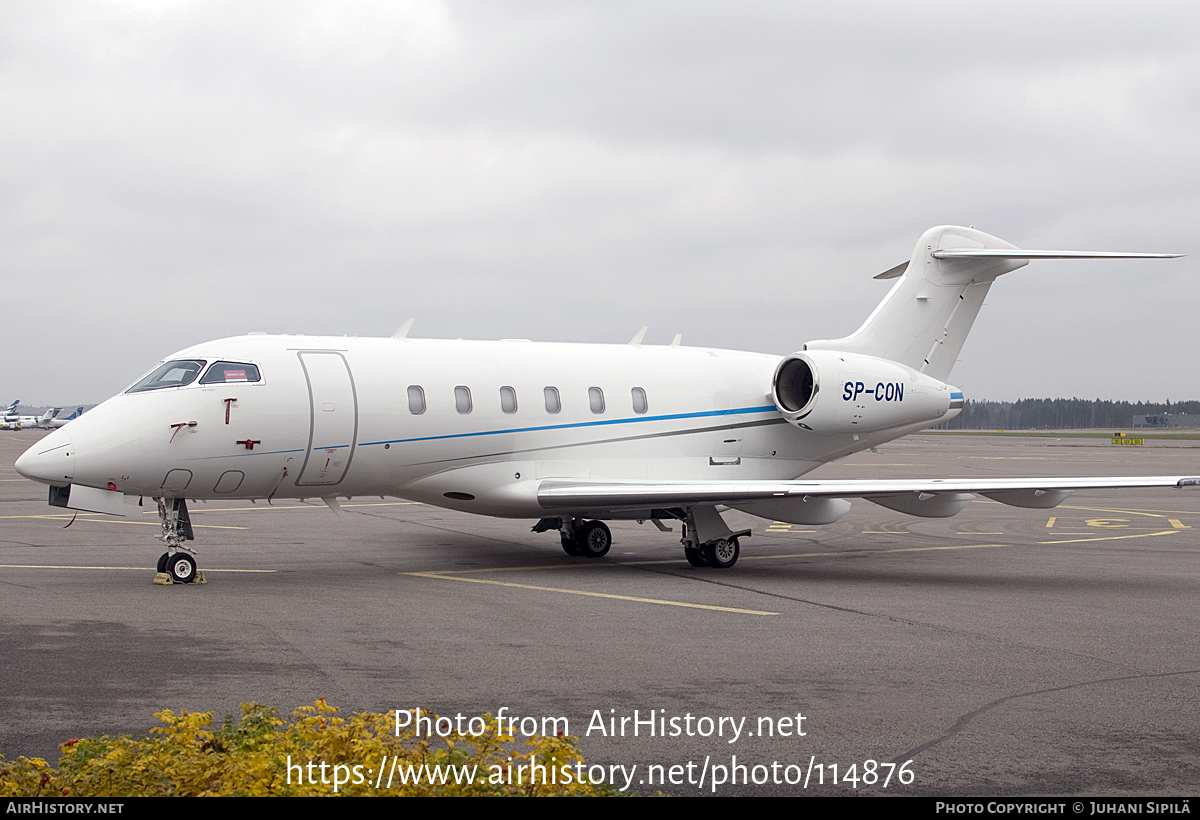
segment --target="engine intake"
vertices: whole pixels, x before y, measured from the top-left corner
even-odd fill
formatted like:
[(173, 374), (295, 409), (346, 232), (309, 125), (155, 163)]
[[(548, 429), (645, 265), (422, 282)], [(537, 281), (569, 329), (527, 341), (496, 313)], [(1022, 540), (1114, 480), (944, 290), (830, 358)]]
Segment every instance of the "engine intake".
[(802, 414), (815, 397), (818, 389), (816, 373), (812, 366), (804, 358), (789, 358), (781, 365), (775, 378), (775, 400), (778, 406), (790, 413)]
[(901, 364), (870, 356), (821, 350), (796, 352), (780, 362), (773, 377), (772, 394), (778, 410), (788, 422), (803, 429), (827, 433), (859, 433), (905, 426), (926, 422), (931, 425), (953, 417), (961, 406), (961, 397), (946, 384)]

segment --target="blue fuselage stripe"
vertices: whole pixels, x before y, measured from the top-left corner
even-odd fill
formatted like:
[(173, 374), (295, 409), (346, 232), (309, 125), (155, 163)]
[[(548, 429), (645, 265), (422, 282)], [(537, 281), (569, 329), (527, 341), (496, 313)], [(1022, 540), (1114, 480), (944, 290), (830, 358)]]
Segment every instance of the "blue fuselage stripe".
[(776, 406), (766, 406), (710, 411), (620, 419), (614, 419), (520, 428), (504, 429), (411, 438), (363, 442), (359, 446), (368, 446), (475, 437), (569, 429), (635, 423), (738, 415), (776, 411)]
[[(774, 405), (764, 406), (630, 418), (614, 419), (519, 428), (490, 430), (474, 432), (365, 442), (360, 442), (359, 447), (453, 439), (581, 428), (637, 423), (732, 416), (777, 411)], [(306, 451), (302, 450), (263, 451), (206, 457), (201, 459), (270, 455)], [(350, 448), (348, 444), (313, 447), (313, 452)]]

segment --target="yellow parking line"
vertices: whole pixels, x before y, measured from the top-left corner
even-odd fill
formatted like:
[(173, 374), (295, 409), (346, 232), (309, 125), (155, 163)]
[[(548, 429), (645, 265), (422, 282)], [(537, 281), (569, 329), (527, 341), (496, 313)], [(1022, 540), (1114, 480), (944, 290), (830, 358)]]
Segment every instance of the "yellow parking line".
[(1140, 515), (1142, 516), (1164, 518), (1166, 516), (1158, 512), (1141, 511), (1129, 509), (1116, 509), (1076, 506), (1060, 505), (1058, 509), (1068, 509), (1088, 511), (1096, 511), (1112, 513)]
[(1073, 543), (1097, 541), (1104, 541), (1128, 539), (1150, 537), (1162, 535), (1169, 535), (1178, 533), (1179, 531), (1175, 529), (1161, 531), (1129, 535), (1097, 537), (1063, 540), (1043, 541), (1038, 543), (1045, 544), (1050, 544)]
[[(90, 518), (86, 519), (80, 519), (80, 522), (95, 523), (118, 524), (160, 527), (160, 523), (156, 521), (151, 522), (131, 521), (126, 521), (117, 519), (107, 518), (94, 519)], [(193, 528), (200, 529), (227, 529), (244, 530), (249, 528), (229, 525), (212, 525), (192, 524)]]
[(780, 613), (692, 603), (577, 590), (497, 581), (486, 579), (469, 578), (435, 572), (414, 572), (401, 574), (418, 577), (486, 584), (530, 590), (552, 592), (652, 604), (750, 615), (767, 616), (779, 615)]
[[(154, 568), (145, 567), (115, 566), (88, 566), (66, 565), (22, 565), (0, 564), (0, 568), (29, 569), (67, 569), (90, 570), (119, 570), (154, 571)], [(202, 572), (253, 573), (273, 573), (277, 571), (273, 569), (212, 569), (205, 567)]]

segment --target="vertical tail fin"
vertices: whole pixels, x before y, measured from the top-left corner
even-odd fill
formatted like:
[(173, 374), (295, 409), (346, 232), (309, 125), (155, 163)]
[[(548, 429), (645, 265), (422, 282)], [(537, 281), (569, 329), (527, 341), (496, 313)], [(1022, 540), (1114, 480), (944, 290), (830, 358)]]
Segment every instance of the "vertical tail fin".
[(1181, 255), (1106, 252), (1022, 250), (998, 238), (972, 228), (941, 226), (926, 231), (918, 242), (907, 265), (899, 265), (875, 278), (900, 278), (859, 329), (843, 339), (810, 341), (804, 349), (859, 353), (894, 361), (943, 381), (948, 378), (992, 282), (1001, 275), (1027, 265), (1030, 259), (1095, 258), (1173, 258)]

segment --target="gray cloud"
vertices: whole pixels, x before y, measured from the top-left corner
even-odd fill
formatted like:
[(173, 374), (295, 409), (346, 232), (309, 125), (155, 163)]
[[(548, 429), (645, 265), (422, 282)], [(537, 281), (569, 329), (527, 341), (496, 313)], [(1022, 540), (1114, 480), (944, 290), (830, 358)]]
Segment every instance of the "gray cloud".
[[(887, 290), (869, 277), (907, 257), (921, 231), (938, 223), (971, 224), (1023, 246), (1196, 252), (1199, 14), (1191, 4), (849, 4), (539, 3), (8, 4), (0, 11), (0, 238), (10, 344), (27, 344), (28, 354), (6, 357), (0, 381), (10, 396), (39, 402), (94, 401), (120, 389), (160, 358), (191, 343), (250, 330), (387, 335), (410, 314), (419, 318), (414, 335), (623, 342), (645, 323), (655, 343), (683, 331), (686, 343), (786, 353), (806, 340), (850, 333)], [(1041, 263), (1005, 278), (994, 290), (952, 378), (976, 397), (1047, 395), (1178, 400), (1199, 395), (1184, 341), (1200, 293), (1191, 259), (1157, 263)]]

